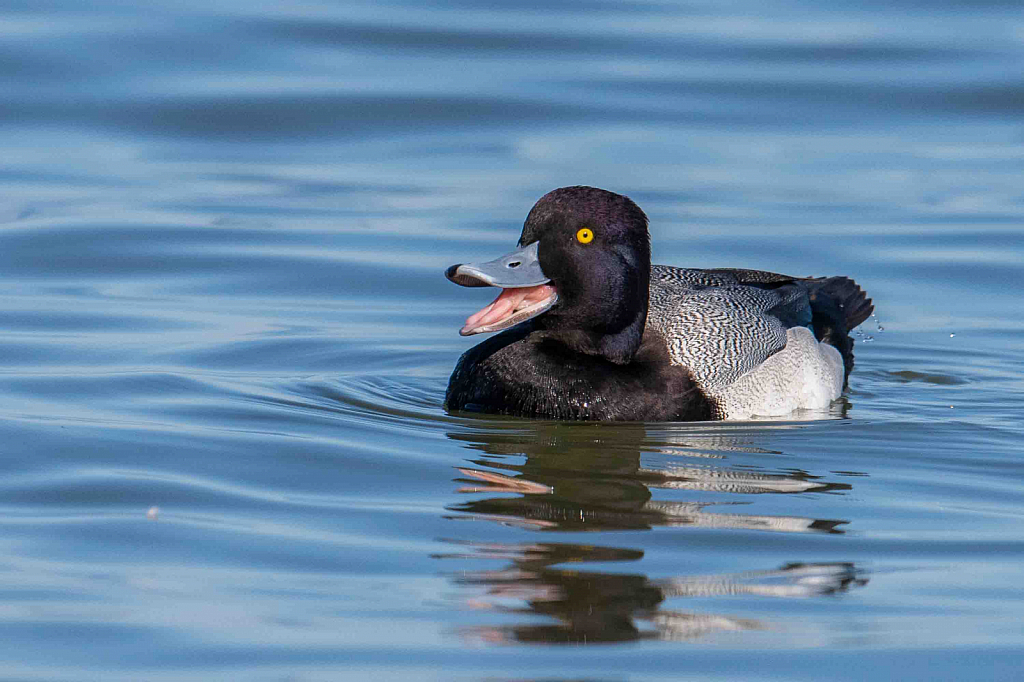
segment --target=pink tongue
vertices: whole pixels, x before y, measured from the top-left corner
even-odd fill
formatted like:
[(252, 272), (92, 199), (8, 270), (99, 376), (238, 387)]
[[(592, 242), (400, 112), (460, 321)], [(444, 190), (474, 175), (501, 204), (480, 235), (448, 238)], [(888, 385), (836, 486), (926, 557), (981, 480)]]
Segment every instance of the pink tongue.
[(553, 287), (545, 284), (540, 286), (509, 289), (503, 289), (495, 301), (468, 318), (462, 331), (466, 332), (480, 327), (494, 324), (510, 316), (517, 310), (540, 302), (551, 296), (554, 292)]

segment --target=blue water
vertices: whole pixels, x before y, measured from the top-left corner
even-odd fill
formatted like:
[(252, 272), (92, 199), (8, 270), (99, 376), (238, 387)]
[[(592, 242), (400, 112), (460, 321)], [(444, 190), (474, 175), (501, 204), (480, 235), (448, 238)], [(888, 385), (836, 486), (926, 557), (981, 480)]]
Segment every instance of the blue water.
[[(0, 15), (0, 680), (1014, 680), (1024, 654), (1024, 324), (1020, 316), (1024, 255), (1024, 19), (1014, 2), (556, 2), (336, 3), (8, 0)], [(631, 195), (650, 215), (656, 263), (745, 267), (805, 275), (852, 275), (875, 301), (877, 315), (861, 327), (850, 393), (827, 420), (720, 424), (572, 424), (446, 415), (440, 402), (456, 357), (477, 340), (458, 337), (460, 323), (494, 294), (448, 284), (443, 267), (508, 252), (532, 203), (552, 187), (590, 184)]]

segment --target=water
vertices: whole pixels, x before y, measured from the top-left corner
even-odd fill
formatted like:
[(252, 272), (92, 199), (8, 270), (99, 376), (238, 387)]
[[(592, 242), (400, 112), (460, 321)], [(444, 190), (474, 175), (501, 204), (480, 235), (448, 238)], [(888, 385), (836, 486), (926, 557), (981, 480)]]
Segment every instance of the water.
[[(72, 2), (7, 2), (0, 18), (0, 416), (0, 677), (6, 680), (342, 680), (1015, 679), (1024, 648), (1022, 630), (1024, 343), (1019, 284), (1024, 278), (1023, 22), (1016, 3), (603, 3), (456, 3)], [(650, 214), (656, 262), (687, 266), (730, 266), (855, 277), (874, 299), (878, 315), (864, 324), (849, 395), (828, 420), (719, 424), (569, 424), (447, 415), (440, 406), (449, 371), (469, 344), (456, 330), (494, 292), (456, 288), (441, 276), (445, 265), (501, 255), (514, 244), (529, 206), (549, 188), (586, 183), (629, 194)]]

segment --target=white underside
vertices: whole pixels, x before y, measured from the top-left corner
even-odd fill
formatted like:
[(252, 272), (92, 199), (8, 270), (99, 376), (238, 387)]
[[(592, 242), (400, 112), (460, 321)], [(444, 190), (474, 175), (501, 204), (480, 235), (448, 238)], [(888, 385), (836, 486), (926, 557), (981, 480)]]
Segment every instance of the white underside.
[(731, 420), (785, 416), (800, 410), (827, 410), (833, 401), (839, 398), (842, 392), (844, 368), (840, 353), (830, 345), (818, 342), (807, 328), (795, 327), (787, 330), (787, 340), (785, 348), (771, 356), (760, 365), (727, 386), (708, 392), (718, 401), (722, 411), (721, 418)]

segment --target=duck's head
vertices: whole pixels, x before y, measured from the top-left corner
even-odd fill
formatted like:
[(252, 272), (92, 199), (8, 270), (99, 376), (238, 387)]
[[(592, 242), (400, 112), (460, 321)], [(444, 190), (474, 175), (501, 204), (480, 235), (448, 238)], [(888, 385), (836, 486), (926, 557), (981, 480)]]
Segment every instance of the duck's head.
[(618, 364), (628, 363), (640, 346), (647, 314), (650, 271), (650, 243), (646, 215), (630, 198), (597, 188), (576, 186), (552, 190), (538, 201), (527, 216), (517, 250), (498, 259), (482, 263), (453, 265), (445, 271), (446, 277), (457, 284), (470, 287), (489, 286), (502, 287), (502, 292), (493, 303), (468, 318), (460, 333), (464, 335), (498, 331), (535, 317), (535, 325), (549, 337), (580, 353), (599, 356)]

